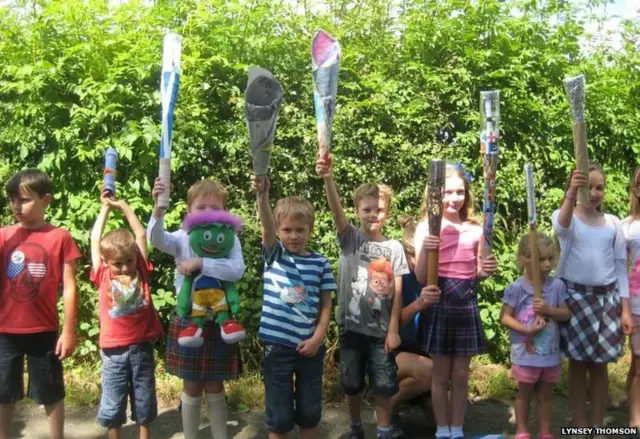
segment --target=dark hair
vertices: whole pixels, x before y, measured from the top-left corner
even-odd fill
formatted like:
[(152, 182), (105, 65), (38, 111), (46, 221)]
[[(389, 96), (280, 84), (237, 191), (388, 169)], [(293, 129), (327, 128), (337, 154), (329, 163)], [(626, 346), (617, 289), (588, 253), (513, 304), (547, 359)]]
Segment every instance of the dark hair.
[(19, 171), (12, 176), (8, 181), (6, 185), (6, 191), (8, 198), (12, 200), (19, 197), (22, 188), (31, 194), (36, 195), (41, 198), (48, 194), (53, 195), (53, 185), (47, 174), (37, 169), (32, 168)]

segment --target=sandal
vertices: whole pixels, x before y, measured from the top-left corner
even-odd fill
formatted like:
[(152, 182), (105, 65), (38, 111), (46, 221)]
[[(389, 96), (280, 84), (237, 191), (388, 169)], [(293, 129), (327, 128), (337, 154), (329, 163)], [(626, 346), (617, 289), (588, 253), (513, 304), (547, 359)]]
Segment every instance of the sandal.
[(538, 439), (553, 439), (553, 435), (550, 433), (543, 433), (538, 435)]
[(531, 434), (529, 433), (519, 433), (515, 435), (514, 439), (531, 439)]

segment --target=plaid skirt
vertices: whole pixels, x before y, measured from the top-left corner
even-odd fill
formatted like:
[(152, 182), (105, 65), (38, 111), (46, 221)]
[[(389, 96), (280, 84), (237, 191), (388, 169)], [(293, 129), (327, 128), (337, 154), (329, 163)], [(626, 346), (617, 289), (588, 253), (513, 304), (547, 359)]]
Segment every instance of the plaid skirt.
[(227, 344), (222, 340), (219, 326), (212, 322), (207, 322), (203, 330), (204, 344), (198, 348), (183, 347), (179, 345), (178, 340), (179, 333), (190, 323), (190, 319), (183, 319), (175, 315), (168, 330), (166, 350), (166, 372), (185, 380), (196, 381), (219, 381), (232, 380), (238, 378), (242, 372), (241, 356), (238, 344)]
[(571, 312), (571, 317), (568, 322), (560, 325), (561, 335), (561, 348), (568, 359), (602, 363), (616, 361), (623, 351), (623, 333), (621, 325), (621, 314), (622, 310), (621, 299), (614, 283), (606, 286), (594, 287), (574, 283), (563, 279), (567, 287), (568, 299), (567, 303)]
[(486, 347), (483, 330), (478, 308), (476, 292), (476, 279), (459, 279), (440, 277), (438, 282), (441, 293), (439, 302), (435, 305), (430, 307), (422, 314), (421, 319), (423, 351), (431, 355), (440, 355), (469, 357), (486, 352)]

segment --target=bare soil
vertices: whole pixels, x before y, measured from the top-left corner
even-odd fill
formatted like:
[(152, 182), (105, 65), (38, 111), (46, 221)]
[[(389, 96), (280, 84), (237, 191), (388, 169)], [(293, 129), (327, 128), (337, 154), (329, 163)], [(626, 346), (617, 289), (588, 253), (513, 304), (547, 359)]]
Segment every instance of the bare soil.
[[(488, 434), (501, 434), (511, 437), (514, 431), (513, 401), (474, 401), (468, 405), (465, 426), (465, 434), (470, 437)], [(106, 430), (96, 423), (97, 407), (68, 407), (66, 413), (66, 439), (97, 439), (106, 437)], [(47, 421), (42, 408), (33, 404), (23, 403), (17, 408), (13, 434), (13, 438), (48, 439)], [(259, 411), (235, 412), (230, 411), (228, 425), (231, 439), (259, 439), (268, 438), (263, 426), (263, 413)], [(407, 406), (402, 411), (403, 427), (409, 439), (422, 439), (434, 437), (435, 427), (432, 416), (416, 406)], [(348, 415), (345, 405), (331, 405), (324, 408), (322, 423), (319, 428), (319, 438), (334, 439), (343, 438), (348, 424)], [(180, 413), (176, 406), (162, 408), (158, 418), (152, 425), (152, 438), (157, 439), (175, 439), (182, 438)], [(566, 398), (557, 395), (554, 401), (554, 421), (555, 433), (559, 436), (560, 427), (570, 425), (569, 406)], [(607, 416), (607, 426), (625, 426), (628, 416), (624, 408), (610, 407)], [(368, 439), (375, 439), (375, 421), (372, 408), (364, 406), (363, 415), (363, 422)], [(207, 422), (206, 415), (203, 410), (201, 429), (198, 438), (210, 439), (211, 435)], [(130, 423), (123, 427), (123, 438), (129, 439), (137, 438), (137, 427)], [(534, 405), (531, 412), (530, 424), (535, 432), (536, 418)], [(290, 434), (290, 438), (299, 438), (298, 433), (295, 431)]]

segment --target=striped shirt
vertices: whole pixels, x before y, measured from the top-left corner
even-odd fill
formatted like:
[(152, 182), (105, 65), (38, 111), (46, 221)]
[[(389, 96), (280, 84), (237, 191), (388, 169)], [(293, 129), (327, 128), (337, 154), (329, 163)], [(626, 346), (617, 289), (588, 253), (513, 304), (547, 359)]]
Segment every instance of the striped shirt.
[(261, 256), (265, 262), (263, 286), (263, 303), (258, 336), (260, 340), (270, 343), (279, 344), (295, 348), (301, 342), (310, 338), (315, 330), (319, 314), (321, 293), (336, 291), (336, 283), (328, 259), (324, 256), (314, 252), (307, 255), (294, 254), (287, 251), (279, 240), (270, 250), (263, 247)]

